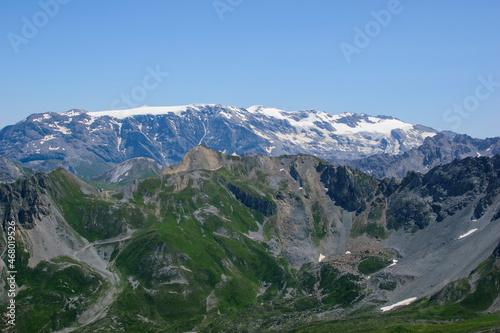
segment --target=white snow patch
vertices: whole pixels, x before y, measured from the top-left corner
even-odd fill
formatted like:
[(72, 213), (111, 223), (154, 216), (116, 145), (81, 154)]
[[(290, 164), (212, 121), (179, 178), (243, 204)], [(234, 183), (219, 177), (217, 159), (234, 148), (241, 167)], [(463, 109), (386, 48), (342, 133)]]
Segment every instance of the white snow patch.
[(121, 110), (112, 110), (93, 112), (89, 112), (88, 115), (95, 117), (99, 117), (108, 116), (120, 119), (138, 115), (152, 115), (173, 114), (180, 115), (184, 112), (189, 108), (193, 108), (198, 109), (204, 106), (215, 106), (215, 104), (190, 104), (192, 105), (172, 106), (144, 106), (136, 108)]
[(50, 114), (46, 113), (44, 114), (43, 114), (41, 118), (37, 118), (32, 120), (36, 122), (41, 122), (43, 118), (44, 119), (50, 119), (53, 117)]
[(396, 266), (396, 265), (398, 262), (398, 260), (394, 259), (393, 258), (392, 264), (387, 267), (391, 267)]
[(363, 132), (375, 132), (381, 134), (390, 135), (392, 130), (399, 129), (405, 130), (409, 130), (413, 128), (413, 125), (405, 123), (397, 119), (382, 119), (373, 117), (369, 117), (370, 123), (363, 120), (358, 123), (356, 127), (351, 127), (346, 124), (342, 123), (335, 123), (335, 128), (337, 129), (336, 134), (351, 134)]
[(268, 152), (267, 153), (271, 154), (272, 150), (276, 148), (275, 146), (272, 146), (264, 149)]
[(70, 110), (72, 111), (64, 112), (63, 114), (69, 117), (78, 116), (82, 113), (80, 112), (78, 112), (74, 110)]
[(53, 135), (47, 135), (43, 137), (40, 141), (41, 145), (42, 144), (47, 141), (51, 140), (56, 139), (56, 136), (52, 134)]
[(345, 255), (346, 254), (347, 255), (351, 254), (351, 251), (346, 251)]
[(89, 128), (92, 123), (93, 125), (93, 122), (97, 119), (94, 117), (90, 117), (89, 119), (85, 119), (81, 122), (83, 123), (87, 126), (89, 126)]
[(52, 151), (57, 150), (61, 149), (60, 148), (59, 146), (55, 148), (51, 147), (47, 148)]
[(319, 257), (318, 262), (322, 262), (326, 257), (326, 256), (320, 253)]
[(413, 297), (408, 299), (407, 299), (394, 304), (390, 306), (382, 307), (380, 310), (383, 312), (389, 311), (397, 307), (410, 305), (412, 303), (417, 300), (417, 297)]
[(423, 132), (422, 134), (421, 132), (421, 137), (424, 139), (428, 137), (433, 137), (437, 135), (436, 133), (432, 132)]
[(478, 230), (479, 229), (475, 228), (471, 230), (464, 234), (458, 237), (460, 238), (457, 239), (462, 239), (469, 236)]
[(288, 113), (278, 108), (267, 107), (258, 105), (256, 106), (252, 106), (246, 109), (251, 113), (259, 113), (268, 117), (280, 119), (288, 119), (287, 115), (283, 115), (283, 113)]
[(67, 127), (61, 126), (57, 123), (55, 123), (55, 127), (57, 127), (57, 129), (55, 129), (63, 133), (64, 134), (71, 134), (72, 132)]

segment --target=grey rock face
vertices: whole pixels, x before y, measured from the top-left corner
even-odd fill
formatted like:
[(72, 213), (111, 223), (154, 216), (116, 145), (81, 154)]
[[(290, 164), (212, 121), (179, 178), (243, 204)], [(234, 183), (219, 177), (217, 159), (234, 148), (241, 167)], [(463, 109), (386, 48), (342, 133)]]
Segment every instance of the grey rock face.
[(16, 183), (0, 185), (0, 204), (5, 208), (0, 211), (0, 220), (5, 223), (9, 221), (16, 221), (25, 228), (30, 229), (36, 225), (36, 221), (40, 221), (45, 216), (49, 213), (51, 203), (46, 199), (47, 193), (47, 175), (39, 174), (30, 178), (18, 180)]
[(130, 182), (134, 180), (148, 178), (158, 174), (163, 170), (163, 167), (153, 160), (148, 158), (141, 157), (137, 158), (134, 158), (121, 163), (120, 164), (104, 173), (93, 178), (95, 180), (113, 184), (121, 183), (122, 184)]
[(18, 179), (29, 175), (32, 173), (28, 170), (24, 169), (19, 165), (4, 157), (0, 156), (0, 182), (10, 183), (14, 182)]

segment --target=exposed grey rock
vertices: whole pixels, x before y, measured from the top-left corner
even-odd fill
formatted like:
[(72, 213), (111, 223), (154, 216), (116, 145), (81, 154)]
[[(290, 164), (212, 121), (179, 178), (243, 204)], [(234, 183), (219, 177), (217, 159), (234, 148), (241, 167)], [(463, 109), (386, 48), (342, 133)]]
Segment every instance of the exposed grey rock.
[(148, 158), (138, 157), (139, 158), (134, 158), (121, 163), (115, 167), (100, 175), (93, 177), (94, 180), (100, 181), (111, 184), (123, 183), (128, 183), (134, 180), (148, 178), (160, 174), (163, 169), (163, 167), (153, 160)]
[(10, 183), (14, 182), (19, 179), (25, 177), (32, 174), (31, 170), (25, 168), (2, 156), (0, 156), (0, 182)]

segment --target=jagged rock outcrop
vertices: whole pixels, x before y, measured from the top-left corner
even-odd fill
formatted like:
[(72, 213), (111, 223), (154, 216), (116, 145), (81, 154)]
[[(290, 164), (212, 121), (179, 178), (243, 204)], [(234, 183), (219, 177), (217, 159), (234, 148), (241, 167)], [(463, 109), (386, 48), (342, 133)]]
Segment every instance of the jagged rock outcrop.
[(225, 183), (226, 187), (234, 194), (236, 198), (249, 208), (254, 209), (261, 212), (264, 216), (268, 217), (276, 213), (276, 205), (273, 201), (262, 198), (257, 197), (246, 192), (242, 189), (230, 183)]
[(47, 194), (48, 178), (45, 174), (37, 174), (36, 176), (19, 180), (17, 182), (9, 184), (0, 184), (0, 203), (3, 207), (0, 211), (0, 219), (5, 227), (10, 220), (18, 223), (24, 228), (31, 229), (36, 225), (36, 221), (42, 220), (44, 216), (48, 215), (51, 204), (46, 198)]
[(499, 179), (500, 169), (500, 154), (492, 158), (467, 158), (463, 160), (457, 160), (447, 165), (435, 168), (426, 174), (410, 173), (403, 180), (400, 188), (392, 198), (393, 208), (391, 227), (398, 228), (398, 225), (414, 222), (420, 229), (434, 220), (440, 222), (472, 204), (474, 205), (474, 215), (471, 219), (480, 219), (500, 195), (500, 183)]
[(373, 198), (379, 182), (372, 178), (367, 176), (361, 172), (345, 167), (336, 167), (320, 163), (317, 168), (317, 170), (321, 175), (321, 181), (328, 190), (326, 194), (340, 206), (350, 211), (356, 211), (360, 212), (366, 209), (366, 203), (372, 200)]

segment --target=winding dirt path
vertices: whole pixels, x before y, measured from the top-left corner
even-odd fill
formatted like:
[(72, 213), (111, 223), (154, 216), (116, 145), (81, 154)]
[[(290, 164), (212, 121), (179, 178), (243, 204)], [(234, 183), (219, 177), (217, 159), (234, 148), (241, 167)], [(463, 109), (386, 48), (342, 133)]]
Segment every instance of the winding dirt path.
[(117, 243), (122, 242), (132, 237), (134, 231), (129, 231), (127, 234), (106, 240), (96, 241), (88, 244), (71, 254), (71, 257), (76, 260), (84, 262), (90, 266), (96, 272), (109, 284), (109, 289), (89, 308), (82, 313), (78, 318), (78, 326), (71, 326), (57, 332), (55, 333), (68, 333), (84, 327), (106, 316), (108, 310), (110, 306), (114, 301), (121, 290), (122, 281), (118, 273), (113, 271), (113, 267), (114, 261), (108, 262), (101, 258), (98, 254), (95, 246)]

